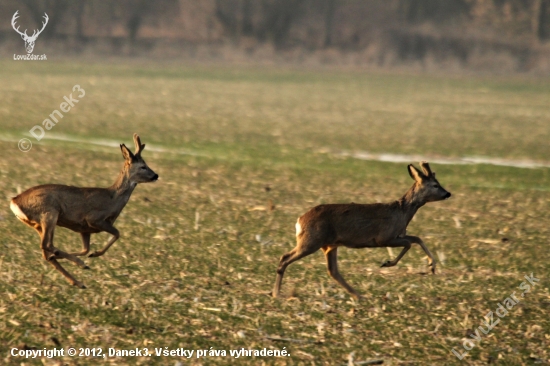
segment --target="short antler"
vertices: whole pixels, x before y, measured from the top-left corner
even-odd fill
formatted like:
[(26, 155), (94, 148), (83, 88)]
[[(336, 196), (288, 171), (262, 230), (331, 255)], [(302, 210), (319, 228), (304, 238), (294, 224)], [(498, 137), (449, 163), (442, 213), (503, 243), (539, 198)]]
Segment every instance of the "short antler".
[(134, 135), (135, 151), (134, 155), (137, 156), (142, 152), (145, 147), (145, 144), (141, 144), (140, 138), (137, 133), (134, 133)]
[(433, 174), (431, 170), (428, 162), (424, 161), (423, 161), (419, 163), (425, 175), (428, 177), (432, 176)]

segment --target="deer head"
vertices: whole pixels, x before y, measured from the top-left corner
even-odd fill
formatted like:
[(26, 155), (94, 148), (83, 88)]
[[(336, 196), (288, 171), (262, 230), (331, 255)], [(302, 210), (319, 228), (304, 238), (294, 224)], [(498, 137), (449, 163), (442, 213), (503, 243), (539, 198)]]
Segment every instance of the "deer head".
[(416, 183), (414, 187), (415, 195), (418, 197), (419, 201), (426, 202), (430, 202), (444, 200), (451, 197), (451, 193), (445, 190), (436, 179), (435, 172), (432, 172), (428, 163), (426, 162), (420, 162), (421, 171), (415, 168), (412, 164), (407, 167), (410, 175), (415, 181)]
[(129, 180), (132, 185), (139, 183), (143, 183), (156, 181), (158, 179), (158, 175), (148, 167), (146, 163), (141, 156), (141, 153), (145, 147), (145, 144), (142, 144), (138, 135), (134, 133), (135, 153), (133, 153), (123, 144), (120, 145), (123, 157), (125, 158), (125, 168)]
[(31, 36), (28, 36), (26, 32), (27, 30), (26, 28), (24, 32), (19, 31), (19, 25), (16, 29), (16, 21), (19, 16), (17, 10), (12, 18), (12, 22), (11, 23), (14, 30), (19, 34), (20, 34), (25, 43), (25, 46), (27, 53), (32, 53), (34, 48), (35, 42), (37, 38), (42, 32), (47, 24), (49, 19), (46, 12), (44, 16), (45, 21), (42, 23), (42, 27), (39, 31), (35, 30)]

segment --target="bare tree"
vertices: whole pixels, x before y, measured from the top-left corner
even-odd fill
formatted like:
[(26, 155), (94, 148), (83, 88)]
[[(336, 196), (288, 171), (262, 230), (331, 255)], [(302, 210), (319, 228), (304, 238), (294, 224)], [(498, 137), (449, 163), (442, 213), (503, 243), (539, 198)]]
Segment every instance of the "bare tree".
[(444, 1), (438, 0), (400, 0), (400, 11), (408, 22), (413, 23), (428, 21), (441, 22), (456, 18), (469, 13), (471, 2), (464, 0), (448, 0)]
[(126, 24), (130, 41), (134, 42), (137, 36), (137, 34), (143, 22), (143, 19), (154, 2), (146, 0), (136, 0), (132, 1), (131, 12), (131, 14)]
[(324, 47), (328, 47), (332, 46), (332, 38), (334, 18), (335, 11), (336, 5), (336, 0), (326, 0), (325, 3), (325, 28)]
[(34, 21), (39, 25), (42, 24), (44, 13), (48, 14), (50, 20), (47, 28), (44, 33), (44, 38), (49, 38), (54, 37), (57, 33), (58, 27), (63, 17), (70, 7), (71, 1), (67, 0), (22, 0)]
[(264, 16), (264, 22), (259, 34), (260, 39), (272, 41), (277, 47), (283, 47), (288, 41), (288, 37), (292, 24), (304, 15), (304, 6), (305, 0), (277, 0), (275, 1), (263, 0), (262, 5), (262, 9)]
[(534, 19), (533, 23), (534, 27), (534, 32), (536, 36), (539, 40), (544, 41), (550, 39), (550, 0), (536, 0), (535, 3)]
[(87, 0), (81, 0), (77, 2), (76, 1), (75, 7), (76, 6), (75, 12), (76, 26), (76, 37), (81, 41), (85, 38), (84, 33), (84, 20), (85, 8), (87, 5)]

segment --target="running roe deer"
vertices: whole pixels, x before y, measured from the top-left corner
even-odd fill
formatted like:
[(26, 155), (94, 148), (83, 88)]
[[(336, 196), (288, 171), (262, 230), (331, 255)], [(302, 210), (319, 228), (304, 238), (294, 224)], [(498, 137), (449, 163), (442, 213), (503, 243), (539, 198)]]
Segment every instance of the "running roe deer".
[(435, 273), (435, 259), (419, 237), (406, 235), (406, 228), (418, 209), (428, 202), (444, 200), (452, 195), (442, 187), (436, 179), (427, 162), (420, 162), (423, 173), (416, 168), (412, 164), (408, 166), (409, 175), (416, 181), (401, 199), (390, 203), (362, 204), (327, 204), (316, 206), (297, 219), (296, 232), (297, 244), (295, 248), (281, 257), (277, 272), (276, 280), (272, 296), (277, 297), (279, 293), (284, 273), (287, 266), (296, 261), (321, 249), (325, 255), (330, 276), (349, 292), (354, 297), (359, 299), (360, 295), (345, 281), (338, 271), (337, 260), (337, 247), (344, 246), (349, 248), (382, 247), (403, 247), (402, 251), (393, 261), (389, 260), (383, 263), (382, 267), (394, 267), (414, 243), (419, 244), (430, 259), (431, 273)]
[[(68, 259), (86, 270), (90, 268), (77, 257), (88, 254), (90, 246), (90, 237), (92, 233), (107, 232), (113, 236), (102, 250), (91, 253), (88, 257), (95, 257), (102, 256), (119, 237), (119, 232), (113, 225), (122, 210), (128, 201), (134, 189), (138, 183), (152, 182), (158, 180), (158, 175), (149, 168), (141, 156), (145, 144), (141, 144), (139, 136), (134, 134), (135, 151), (134, 155), (123, 143), (120, 147), (125, 161), (123, 168), (114, 184), (108, 188), (85, 188), (54, 184), (48, 184), (33, 187), (13, 198), (10, 204), (10, 208), (19, 220), (36, 230), (40, 236), (43, 257), (68, 279), (72, 284), (81, 288), (86, 288), (82, 283), (78, 281), (59, 264), (57, 259)], [(83, 248), (81, 252), (75, 253), (66, 253), (53, 246), (54, 231), (56, 226), (64, 227), (81, 234)]]

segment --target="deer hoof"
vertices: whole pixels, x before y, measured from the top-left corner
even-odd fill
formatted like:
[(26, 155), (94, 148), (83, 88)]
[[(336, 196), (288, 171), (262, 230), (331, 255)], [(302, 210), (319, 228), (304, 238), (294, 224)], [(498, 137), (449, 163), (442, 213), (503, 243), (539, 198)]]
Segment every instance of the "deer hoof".
[(85, 265), (81, 268), (88, 270), (91, 268), (87, 265)]
[(81, 289), (86, 289), (86, 286), (83, 284), (79, 282), (75, 282), (74, 284), (73, 282), (73, 285), (80, 288)]
[(390, 260), (386, 260), (388, 261), (383, 262), (381, 266), (382, 267), (389, 267), (393, 266), (392, 262)]
[(100, 254), (98, 252), (94, 252), (88, 255), (89, 258), (95, 257), (98, 257)]

